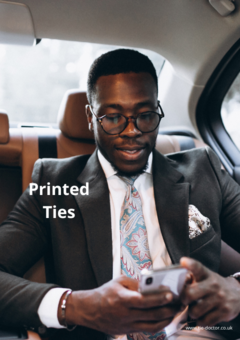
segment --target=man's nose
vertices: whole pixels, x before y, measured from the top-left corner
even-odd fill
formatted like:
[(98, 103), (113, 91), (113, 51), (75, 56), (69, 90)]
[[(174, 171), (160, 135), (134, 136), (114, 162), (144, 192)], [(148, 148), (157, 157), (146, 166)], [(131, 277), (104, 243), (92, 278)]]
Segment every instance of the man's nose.
[(137, 137), (143, 134), (142, 133), (140, 130), (139, 131), (135, 125), (135, 123), (134, 119), (129, 119), (128, 121), (128, 125), (126, 127), (122, 132), (120, 135), (121, 136), (126, 136), (131, 138), (133, 137)]

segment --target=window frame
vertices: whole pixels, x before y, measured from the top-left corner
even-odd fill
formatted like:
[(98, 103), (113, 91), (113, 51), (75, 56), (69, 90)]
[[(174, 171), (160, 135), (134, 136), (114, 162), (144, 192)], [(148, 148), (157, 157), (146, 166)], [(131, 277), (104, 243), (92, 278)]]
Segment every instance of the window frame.
[(226, 54), (213, 73), (206, 85), (198, 102), (196, 113), (196, 122), (200, 133), (203, 139), (218, 155), (223, 165), (230, 175), (234, 177), (237, 182), (240, 183), (240, 151), (230, 137), (222, 121), (221, 112), (222, 103), (226, 94), (240, 71), (240, 38)]

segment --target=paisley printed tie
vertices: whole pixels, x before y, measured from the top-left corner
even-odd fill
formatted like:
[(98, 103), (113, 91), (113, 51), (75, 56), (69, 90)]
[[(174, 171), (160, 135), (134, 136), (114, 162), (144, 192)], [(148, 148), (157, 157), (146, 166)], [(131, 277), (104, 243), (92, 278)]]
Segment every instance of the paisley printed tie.
[[(143, 216), (141, 200), (139, 193), (133, 184), (138, 176), (128, 177), (123, 177), (119, 176), (127, 185), (127, 190), (121, 211), (120, 220), (120, 231), (121, 253), (121, 272), (127, 276), (139, 280), (141, 270), (145, 268), (148, 269), (152, 269), (152, 261), (149, 249), (147, 232)], [(156, 334), (146, 333), (147, 332), (128, 334), (127, 339), (142, 340), (161, 340), (166, 339), (166, 332), (163, 329)]]

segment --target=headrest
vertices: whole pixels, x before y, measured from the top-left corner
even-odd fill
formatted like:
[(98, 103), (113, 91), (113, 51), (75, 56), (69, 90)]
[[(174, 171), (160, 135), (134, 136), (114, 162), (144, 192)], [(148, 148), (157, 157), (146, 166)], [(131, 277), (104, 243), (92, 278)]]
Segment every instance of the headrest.
[(9, 139), (9, 123), (8, 116), (7, 114), (2, 112), (1, 114), (0, 112), (0, 144), (4, 144), (8, 143)]
[(86, 95), (86, 92), (82, 92), (77, 89), (68, 90), (65, 94), (61, 103), (58, 114), (58, 124), (60, 129), (65, 136), (70, 138), (83, 139), (94, 139), (93, 133), (88, 130), (88, 126), (87, 119), (85, 112), (85, 107), (88, 103)]

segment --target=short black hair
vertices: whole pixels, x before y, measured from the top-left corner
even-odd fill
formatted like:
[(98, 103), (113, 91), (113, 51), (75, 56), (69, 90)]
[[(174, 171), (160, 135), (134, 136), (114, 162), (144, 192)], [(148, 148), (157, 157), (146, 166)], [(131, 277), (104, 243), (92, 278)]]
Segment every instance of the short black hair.
[(135, 50), (129, 49), (118, 49), (106, 53), (97, 58), (93, 63), (89, 71), (87, 85), (87, 95), (89, 103), (92, 104), (93, 96), (95, 92), (95, 86), (98, 79), (102, 76), (113, 75), (121, 73), (128, 73), (133, 72), (137, 73), (144, 72), (149, 73), (153, 78), (155, 83), (158, 91), (158, 81), (156, 71), (154, 66), (150, 59), (145, 55)]

